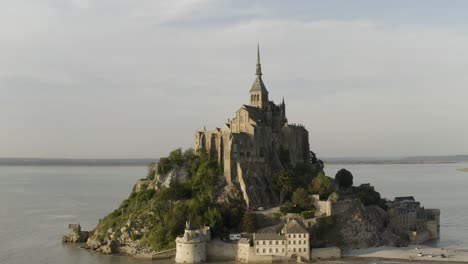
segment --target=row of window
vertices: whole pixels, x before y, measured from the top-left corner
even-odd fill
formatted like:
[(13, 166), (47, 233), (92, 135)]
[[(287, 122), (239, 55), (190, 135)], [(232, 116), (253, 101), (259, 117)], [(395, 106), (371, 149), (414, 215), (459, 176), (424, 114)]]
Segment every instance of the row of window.
[[(299, 240), (297, 241), (299, 245), (302, 244), (307, 244), (306, 241), (307, 240)], [(294, 243), (292, 243), (294, 246), (296, 244), (296, 240), (295, 240), (291, 241)], [(288, 244), (291, 245), (291, 242), (290, 240), (289, 242), (288, 240)]]
[[(255, 244), (260, 245), (260, 244), (264, 245), (268, 244), (269, 245), (284, 245), (285, 243), (284, 239), (283, 241), (282, 239), (281, 242), (279, 240), (275, 240), (275, 242), (271, 241), (271, 240), (267, 242), (268, 241), (261, 240), (263, 241), (257, 241), (259, 240), (255, 241), (258, 242)], [(297, 244), (307, 244), (307, 240), (296, 240), (292, 240), (292, 244), (290, 239), (289, 241), (288, 239), (288, 244), (291, 245), (291, 244), (295, 245), (297, 241)]]
[(260, 99), (260, 95), (256, 94), (258, 95), (251, 95), (251, 102), (258, 102)]
[[(262, 250), (262, 253), (266, 253), (266, 249), (264, 247)], [(268, 252), (271, 253), (273, 253), (273, 249), (271, 247)], [(275, 251), (275, 253), (279, 253), (279, 248), (276, 248)], [(257, 253), (260, 253), (260, 249), (257, 248)], [(284, 253), (284, 248), (282, 248), (281, 251), (281, 253)]]
[[(268, 253), (280, 253), (279, 248), (275, 248), (274, 250), (271, 248), (269, 248), (268, 251)], [(305, 248), (299, 248), (298, 247), (297, 252), (307, 252), (307, 249)], [(264, 247), (262, 250), (261, 248), (262, 253), (267, 253), (266, 249)], [(260, 253), (260, 250), (258, 247), (256, 250), (257, 253)], [(282, 248), (281, 251), (281, 253), (284, 253), (284, 248)], [(296, 252), (296, 248), (293, 248), (293, 252)], [(288, 252), (291, 252), (291, 249), (288, 249)]]
[[(306, 238), (307, 236), (307, 234), (299, 234), (298, 233), (297, 238)], [(288, 233), (288, 238), (296, 238), (296, 234), (291, 234), (293, 235), (289, 234)]]

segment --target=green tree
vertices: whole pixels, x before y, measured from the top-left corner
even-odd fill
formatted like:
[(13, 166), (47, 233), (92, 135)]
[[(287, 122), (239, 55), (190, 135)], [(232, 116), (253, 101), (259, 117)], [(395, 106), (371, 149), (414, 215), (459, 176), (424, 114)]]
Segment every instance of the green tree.
[(148, 166), (148, 169), (147, 178), (151, 180), (155, 178), (155, 176), (157, 168), (157, 164), (155, 162), (151, 162)]
[(245, 213), (243, 217), (241, 229), (244, 232), (254, 233), (256, 232), (258, 228), (255, 214), (249, 213)]
[(320, 199), (327, 199), (330, 194), (334, 191), (332, 182), (331, 178), (324, 175), (325, 174), (320, 174), (320, 175), (314, 178), (309, 186), (309, 191), (312, 193), (320, 195)]
[(179, 149), (174, 150), (169, 154), (168, 159), (173, 163), (171, 164), (176, 164), (180, 166), (183, 164), (184, 160), (184, 156), (181, 148), (177, 148)]
[(291, 193), (294, 189), (294, 182), (293, 178), (290, 173), (286, 170), (282, 170), (275, 173), (274, 173), (273, 177), (273, 181), (274, 187), (279, 193), (279, 199), (280, 197), (279, 203), (281, 204), (286, 196), (287, 195)]
[(306, 210), (313, 206), (312, 200), (308, 193), (304, 188), (300, 187), (293, 192), (292, 197), (292, 201), (295, 205), (300, 207), (301, 209)]
[(373, 205), (377, 205), (383, 208), (385, 207), (385, 201), (383, 201), (379, 192), (375, 191), (374, 187), (369, 184), (363, 184), (359, 186), (354, 188), (354, 192), (358, 194), (357, 195), (361, 201), (365, 206)]
[(340, 189), (345, 188), (351, 187), (353, 184), (353, 176), (351, 172), (343, 168), (344, 169), (339, 170), (335, 176), (335, 179)]

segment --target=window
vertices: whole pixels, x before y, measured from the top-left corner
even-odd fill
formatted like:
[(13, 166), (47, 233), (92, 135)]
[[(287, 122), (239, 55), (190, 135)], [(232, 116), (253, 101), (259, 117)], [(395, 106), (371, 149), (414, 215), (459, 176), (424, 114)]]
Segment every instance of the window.
[(278, 239), (276, 242), (276, 245), (280, 244), (279, 243)]
[(269, 245), (272, 245), (272, 241), (269, 241)]
[(284, 245), (285, 241), (283, 239), (282, 244), (283, 245)]
[(259, 253), (259, 249), (257, 247), (256, 252)]
[(265, 245), (265, 241), (263, 241), (263, 245)]
[(296, 238), (296, 235), (294, 233), (293, 238)]
[(301, 248), (299, 248), (298, 251), (301, 252)]
[(278, 248), (277, 247), (275, 251), (276, 251), (277, 254), (278, 252)]
[(282, 248), (282, 252), (284, 253), (284, 248)]
[(296, 243), (296, 241), (293, 241), (294, 246)]
[(265, 249), (263, 249), (263, 253), (265, 253)]
[(301, 234), (300, 235), (299, 233), (298, 238), (301, 238)]
[(304, 252), (307, 252), (307, 250), (308, 249), (304, 248)]
[(291, 243), (292, 242), (288, 240), (288, 244), (290, 245)]
[(301, 244), (301, 241), (299, 239), (298, 244)]
[(257, 245), (261, 244), (259, 243), (261, 242), (257, 241)]
[(296, 248), (295, 249), (294, 247), (293, 252), (296, 252)]
[(269, 252), (270, 253), (272, 253), (272, 249), (270, 247)]

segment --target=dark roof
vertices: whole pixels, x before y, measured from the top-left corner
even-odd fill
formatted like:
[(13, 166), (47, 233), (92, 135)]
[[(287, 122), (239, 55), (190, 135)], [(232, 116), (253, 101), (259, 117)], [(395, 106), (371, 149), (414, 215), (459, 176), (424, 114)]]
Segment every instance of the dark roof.
[(399, 202), (404, 201), (415, 201), (414, 197), (412, 196), (405, 196), (401, 197), (395, 197), (395, 201)]
[(285, 236), (279, 234), (273, 233), (257, 233), (255, 236), (255, 240), (286, 240)]
[(262, 119), (262, 113), (260, 108), (253, 106), (244, 104), (238, 111), (239, 111), (243, 108), (244, 109), (246, 109), (249, 114), (249, 116), (252, 120), (257, 121), (260, 119)]
[(261, 76), (257, 76), (252, 85), (250, 92), (255, 91), (261, 91), (265, 93), (269, 93), (268, 92), (262, 79)]
[(302, 223), (294, 219), (287, 223), (285, 227), (286, 233), (309, 233), (306, 228), (302, 225)]

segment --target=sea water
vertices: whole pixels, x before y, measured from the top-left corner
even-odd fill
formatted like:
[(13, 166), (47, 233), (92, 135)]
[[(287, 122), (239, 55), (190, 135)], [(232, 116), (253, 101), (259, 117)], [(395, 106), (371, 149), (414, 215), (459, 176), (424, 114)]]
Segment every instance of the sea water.
[[(160, 261), (149, 261), (137, 260), (127, 257), (102, 255), (71, 245), (61, 244), (61, 236), (67, 233), (68, 223), (80, 223), (83, 230), (91, 230), (99, 220), (116, 208), (129, 194), (136, 180), (146, 175), (146, 167), (129, 167), (43, 166), (39, 167), (21, 166), (0, 166), (0, 264), (31, 264), (94, 263), (99, 264), (160, 263)], [(383, 196), (389, 198), (412, 195), (427, 208), (441, 208), (441, 239), (433, 244), (441, 247), (454, 248), (468, 248), (468, 173), (460, 172), (456, 168), (468, 167), (468, 164), (418, 164), (416, 165), (326, 165), (326, 174), (333, 177), (339, 169), (344, 167), (353, 172), (355, 184), (371, 182)]]

